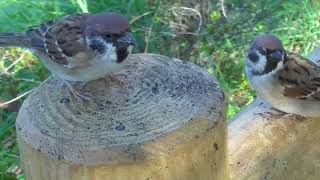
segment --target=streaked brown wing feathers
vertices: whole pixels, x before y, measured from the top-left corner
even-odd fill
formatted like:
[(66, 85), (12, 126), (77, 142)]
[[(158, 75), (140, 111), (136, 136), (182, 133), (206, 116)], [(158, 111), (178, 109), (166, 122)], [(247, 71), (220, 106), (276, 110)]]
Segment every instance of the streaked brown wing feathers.
[(309, 62), (309, 60), (305, 60), (298, 56), (294, 54), (289, 54), (288, 57), (289, 59), (285, 65), (284, 69), (280, 72), (279, 79), (281, 83), (284, 87), (284, 92), (283, 92), (285, 96), (294, 98), (312, 100), (320, 100), (320, 68), (314, 64)]
[(52, 21), (46, 23), (40, 26), (39, 28), (30, 30), (27, 32), (31, 38), (31, 46), (37, 50), (44, 53), (48, 54), (51, 59), (57, 63), (67, 65), (68, 63), (68, 58), (73, 56), (78, 53), (86, 50), (83, 40), (83, 26), (86, 17), (87, 19), (87, 14), (73, 14), (75, 15), (70, 15), (63, 18), (54, 22)]

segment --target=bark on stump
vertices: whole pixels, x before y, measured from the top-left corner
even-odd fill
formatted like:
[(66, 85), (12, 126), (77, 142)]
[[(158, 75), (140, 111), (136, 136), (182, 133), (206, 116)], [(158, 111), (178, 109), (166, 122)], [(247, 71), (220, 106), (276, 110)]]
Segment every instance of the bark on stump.
[[(307, 118), (299, 117), (291, 114), (285, 114), (275, 110), (269, 105), (261, 99), (257, 98), (249, 107), (238, 115), (232, 122), (229, 127), (229, 167), (231, 179), (244, 180), (257, 180), (261, 179), (268, 180), (316, 180), (320, 179), (320, 124), (320, 118)], [(320, 65), (320, 49), (318, 48), (309, 55), (309, 58)]]
[(71, 179), (96, 180), (109, 179), (113, 180), (136, 179), (142, 180), (175, 179), (205, 179), (213, 179), (222, 180), (227, 178), (227, 164), (226, 143), (227, 133), (224, 96), (216, 80), (197, 66), (175, 59), (153, 54), (138, 54), (130, 56), (126, 63), (125, 68), (112, 76), (86, 83), (82, 93), (92, 93), (92, 99), (88, 102), (81, 103), (74, 99), (60, 81), (54, 78), (50, 78), (37, 88), (27, 99), (20, 110), (16, 124), (23, 168), (27, 179), (38, 180), (67, 180)]

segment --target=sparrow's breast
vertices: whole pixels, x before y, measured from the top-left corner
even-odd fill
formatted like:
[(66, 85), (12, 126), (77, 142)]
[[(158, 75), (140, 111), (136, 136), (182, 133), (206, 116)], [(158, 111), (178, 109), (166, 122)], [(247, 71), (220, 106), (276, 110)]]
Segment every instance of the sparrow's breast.
[[(79, 66), (75, 66), (72, 62), (74, 60), (70, 60), (71, 63), (68, 65), (64, 65), (56, 63), (53, 61), (47, 56), (38, 52), (37, 54), (42, 62), (48, 69), (59, 77), (65, 80), (74, 81), (88, 81), (98, 79), (103, 77), (113, 72), (118, 71), (121, 67), (121, 65), (116, 63), (116, 62), (111, 61), (107, 61), (103, 59), (99, 58), (94, 58), (90, 60), (85, 60), (83, 61), (83, 65)], [(79, 59), (75, 59), (74, 61), (79, 61)], [(79, 62), (76, 64), (79, 65)]]
[[(275, 103), (278, 103), (279, 98), (284, 98), (283, 94), (282, 96), (283, 89), (279, 82), (277, 80), (275, 75), (271, 75), (267, 74), (268, 75), (257, 76), (253, 76), (251, 79), (251, 83), (254, 88), (259, 96), (267, 101), (278, 101)], [(280, 103), (286, 103), (286, 101), (285, 100)]]

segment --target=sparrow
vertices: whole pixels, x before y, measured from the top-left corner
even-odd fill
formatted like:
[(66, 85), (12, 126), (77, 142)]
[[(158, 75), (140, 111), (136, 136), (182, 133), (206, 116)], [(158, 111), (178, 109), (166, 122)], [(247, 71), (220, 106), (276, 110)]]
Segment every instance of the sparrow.
[(133, 45), (135, 45), (135, 41), (128, 23), (127, 19), (120, 14), (112, 12), (103, 12), (105, 13), (91, 14), (85, 13), (68, 15), (59, 19), (46, 22), (38, 26), (29, 29), (25, 32), (10, 32), (0, 33), (0, 47), (19, 47), (26, 48), (33, 52), (51, 72), (66, 83), (75, 97), (82, 99), (89, 99), (83, 95), (73, 88), (73, 82), (81, 82), (84, 84), (89, 81), (104, 77), (118, 70), (122, 67), (122, 63), (131, 52)]
[(245, 69), (248, 78), (251, 84), (259, 96), (269, 103), (273, 107), (286, 113), (294, 114), (306, 117), (320, 117), (320, 67), (315, 64), (311, 61), (299, 55), (288, 52), (284, 49), (282, 42), (276, 36), (270, 35), (264, 35), (266, 36), (257, 37), (249, 49), (246, 60)]

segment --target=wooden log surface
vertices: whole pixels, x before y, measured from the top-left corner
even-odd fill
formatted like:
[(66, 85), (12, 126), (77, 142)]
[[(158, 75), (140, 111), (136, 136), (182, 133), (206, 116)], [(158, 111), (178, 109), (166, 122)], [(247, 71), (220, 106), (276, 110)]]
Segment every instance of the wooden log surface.
[(126, 61), (125, 67), (114, 75), (87, 83), (81, 92), (92, 94), (92, 99), (87, 102), (79, 102), (69, 93), (67, 87), (56, 78), (50, 78), (38, 87), (27, 99), (23, 104), (18, 115), (16, 125), (23, 168), (27, 179), (37, 180), (76, 179), (95, 180), (110, 179), (114, 180), (133, 179), (153, 180), (158, 179), (227, 179), (227, 164), (226, 143), (227, 133), (224, 96), (216, 80), (210, 76), (198, 66), (176, 59), (153, 54), (136, 54), (131, 56)]
[[(244, 180), (310, 180), (316, 180), (320, 179), (320, 118), (306, 118), (290, 114), (283, 113), (271, 108), (269, 104), (258, 98), (242, 112), (237, 115), (228, 127), (229, 131), (229, 167), (231, 179)], [(320, 65), (320, 47), (309, 54), (309, 59)]]

